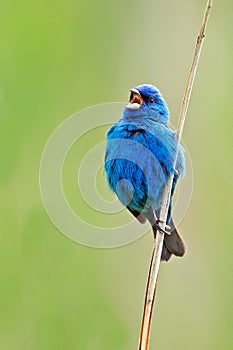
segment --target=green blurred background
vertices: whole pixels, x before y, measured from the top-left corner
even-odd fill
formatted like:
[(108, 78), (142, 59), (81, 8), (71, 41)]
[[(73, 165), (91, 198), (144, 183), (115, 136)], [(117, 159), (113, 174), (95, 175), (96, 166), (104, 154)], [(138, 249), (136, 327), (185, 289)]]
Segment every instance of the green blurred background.
[[(0, 111), (1, 115), (0, 142), (1, 161), (0, 182), (1, 197), (0, 280), (0, 350), (78, 349), (87, 350), (126, 350), (137, 349), (145, 287), (152, 245), (152, 237), (150, 233), (132, 244), (121, 248), (101, 250), (81, 246), (64, 237), (51, 223), (42, 205), (38, 185), (39, 164), (44, 146), (53, 130), (67, 117), (81, 109), (96, 104), (113, 101), (125, 101), (128, 97), (128, 89), (142, 82), (154, 83), (161, 89), (169, 105), (172, 123), (176, 123), (196, 38), (206, 1), (106, 1), (43, 0), (39, 2), (3, 0), (0, 5)], [(184, 138), (190, 152), (194, 169), (194, 189), (190, 209), (179, 228), (188, 246), (188, 254), (182, 259), (172, 259), (170, 263), (161, 266), (151, 339), (151, 349), (232, 349), (232, 218), (231, 194), (233, 169), (229, 165), (232, 155), (232, 19), (233, 1), (224, 0), (214, 2), (185, 127)], [(104, 140), (104, 131), (96, 135), (97, 140)], [(71, 178), (75, 163), (67, 173)], [(74, 191), (71, 200), (75, 202), (76, 196)]]

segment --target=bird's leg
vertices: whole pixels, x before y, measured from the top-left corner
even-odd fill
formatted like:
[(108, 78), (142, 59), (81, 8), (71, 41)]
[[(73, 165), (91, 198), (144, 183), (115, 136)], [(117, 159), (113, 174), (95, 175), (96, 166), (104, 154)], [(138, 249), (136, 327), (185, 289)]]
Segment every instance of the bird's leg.
[(160, 232), (166, 234), (171, 235), (171, 232), (167, 231), (166, 229), (170, 229), (172, 228), (168, 225), (165, 225), (165, 229), (164, 229), (160, 226), (160, 223), (164, 223), (164, 221), (162, 221), (159, 219), (157, 219), (154, 224), (153, 226)]
[[(164, 223), (164, 222), (158, 219), (155, 214), (153, 210), (151, 209), (147, 214), (146, 216), (150, 223), (151, 223), (152, 227), (159, 231), (159, 232), (170, 235), (171, 233), (166, 230), (166, 228), (169, 229), (171, 228), (167, 225), (166, 225), (164, 230), (160, 225), (160, 223)], [(154, 237), (156, 233), (154, 231)]]

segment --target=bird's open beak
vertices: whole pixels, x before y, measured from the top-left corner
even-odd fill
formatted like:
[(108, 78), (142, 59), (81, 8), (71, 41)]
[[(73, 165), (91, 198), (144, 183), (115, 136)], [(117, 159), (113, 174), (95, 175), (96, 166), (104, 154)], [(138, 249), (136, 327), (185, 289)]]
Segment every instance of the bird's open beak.
[(126, 107), (126, 108), (134, 110), (136, 110), (140, 108), (142, 104), (143, 100), (141, 95), (137, 89), (130, 89), (131, 94), (130, 99), (130, 101)]

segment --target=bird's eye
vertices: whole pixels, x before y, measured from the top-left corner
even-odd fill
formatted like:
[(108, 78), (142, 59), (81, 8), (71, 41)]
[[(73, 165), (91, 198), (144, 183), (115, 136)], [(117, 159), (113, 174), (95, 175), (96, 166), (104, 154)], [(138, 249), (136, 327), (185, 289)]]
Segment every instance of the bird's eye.
[(155, 102), (153, 98), (150, 98), (149, 101), (150, 103), (154, 103)]

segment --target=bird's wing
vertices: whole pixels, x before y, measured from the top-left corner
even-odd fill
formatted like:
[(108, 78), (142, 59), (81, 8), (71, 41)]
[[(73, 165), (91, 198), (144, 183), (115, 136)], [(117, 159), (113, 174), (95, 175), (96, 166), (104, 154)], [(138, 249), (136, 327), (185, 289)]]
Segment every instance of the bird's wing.
[(144, 224), (146, 222), (146, 218), (141, 214), (137, 211), (135, 210), (130, 209), (127, 205), (127, 208), (137, 219), (140, 223)]

